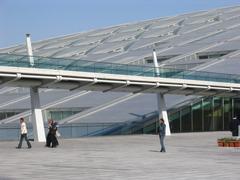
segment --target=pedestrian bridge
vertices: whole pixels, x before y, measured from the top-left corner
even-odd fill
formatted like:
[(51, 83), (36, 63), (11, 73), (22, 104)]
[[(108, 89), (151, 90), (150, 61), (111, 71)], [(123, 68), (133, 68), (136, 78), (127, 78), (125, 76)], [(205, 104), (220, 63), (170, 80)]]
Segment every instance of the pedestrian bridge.
[(6, 86), (17, 87), (30, 87), (32, 121), (34, 133), (34, 139), (41, 142), (45, 142), (45, 134), (39, 95), (38, 88), (78, 90), (97, 91), (107, 92), (110, 91), (129, 92), (134, 94), (141, 93), (156, 93), (157, 97), (159, 114), (166, 122), (166, 134), (170, 136), (170, 131), (164, 94), (200, 95), (201, 96), (238, 96), (240, 91), (240, 75), (215, 73), (196, 71), (177, 69), (171, 69), (161, 68), (157, 66), (153, 67), (147, 66), (132, 65), (101, 62), (81, 60), (66, 59), (47, 57), (28, 56), (24, 55), (6, 54), (0, 54), (0, 89)]
[[(240, 89), (240, 75), (215, 73), (196, 71), (175, 69), (157, 68), (145, 66), (110, 63), (79, 60), (64, 59), (47, 57), (42, 57), (8, 54), (0, 54), (0, 79), (1, 87), (7, 86), (22, 87), (30, 87), (58, 89), (81, 90), (101, 91), (105, 92), (112, 91), (120, 91), (136, 93), (150, 93), (173, 94), (194, 95), (207, 96), (211, 95), (226, 96), (238, 96)], [(30, 63), (29, 58), (34, 59), (34, 64)]]

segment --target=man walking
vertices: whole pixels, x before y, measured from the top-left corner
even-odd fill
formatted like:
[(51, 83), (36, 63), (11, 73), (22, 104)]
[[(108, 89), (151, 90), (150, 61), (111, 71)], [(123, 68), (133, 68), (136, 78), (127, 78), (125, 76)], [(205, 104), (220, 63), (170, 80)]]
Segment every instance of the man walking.
[(161, 148), (160, 152), (166, 152), (164, 144), (164, 140), (166, 132), (166, 126), (163, 119), (161, 117), (159, 127), (159, 135)]
[(234, 118), (230, 121), (229, 126), (229, 128), (232, 133), (232, 136), (239, 136), (238, 131), (238, 126), (240, 125), (240, 121), (238, 117), (232, 117)]
[(23, 138), (25, 138), (26, 142), (27, 142), (28, 148), (31, 148), (31, 145), (27, 137), (27, 128), (26, 124), (24, 120), (24, 118), (20, 118), (20, 123), (21, 131), (21, 135), (19, 143), (17, 148), (19, 149), (23, 146), (22, 145)]

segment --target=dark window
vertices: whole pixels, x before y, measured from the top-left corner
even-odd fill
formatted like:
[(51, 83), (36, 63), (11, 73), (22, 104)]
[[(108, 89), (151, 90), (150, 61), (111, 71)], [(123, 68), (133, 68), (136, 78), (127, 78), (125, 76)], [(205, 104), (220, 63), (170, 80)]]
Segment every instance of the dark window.
[(240, 99), (239, 98), (235, 98), (237, 99), (234, 99), (234, 116), (240, 117)]
[(202, 104), (203, 103), (199, 102), (197, 103), (192, 106), (193, 120), (193, 131), (202, 131)]
[(187, 107), (183, 109), (182, 108), (181, 115), (181, 120), (182, 128), (182, 132), (190, 132), (191, 130), (191, 107), (189, 107), (191, 106)]
[(230, 98), (224, 98), (224, 122), (223, 127), (224, 125), (223, 129), (225, 130), (229, 130), (229, 123), (231, 119), (232, 115), (232, 102)]
[(206, 55), (202, 55), (197, 58), (201, 59), (208, 59), (208, 56)]
[(199, 60), (200, 59), (207, 59), (218, 58), (228, 54), (234, 51), (235, 50), (230, 50), (232, 51), (217, 52), (213, 52), (199, 53), (197, 55)]
[(204, 115), (203, 114), (204, 123), (203, 121), (204, 125), (204, 131), (211, 131), (213, 130), (213, 126), (212, 111), (212, 98), (207, 98), (209, 99), (204, 99), (203, 102), (203, 113)]
[(223, 130), (223, 109), (222, 98), (214, 98), (214, 102), (213, 119), (214, 123), (212, 124), (214, 125), (213, 130), (217, 131), (222, 130)]
[(177, 111), (177, 112), (170, 114), (169, 118), (171, 130), (171, 132), (180, 132), (180, 111)]

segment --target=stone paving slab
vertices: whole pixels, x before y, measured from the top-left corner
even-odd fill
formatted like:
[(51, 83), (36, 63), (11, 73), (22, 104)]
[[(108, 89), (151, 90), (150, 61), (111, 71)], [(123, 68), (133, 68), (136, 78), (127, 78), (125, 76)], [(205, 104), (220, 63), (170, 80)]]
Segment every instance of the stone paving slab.
[(209, 132), (207, 133), (188, 133), (174, 134), (166, 139), (167, 153), (160, 153), (159, 141), (158, 136), (154, 135), (118, 136), (100, 137), (60, 140), (60, 146), (57, 148), (45, 148), (43, 143), (39, 143), (33, 142), (33, 148), (29, 149), (25, 148), (21, 149), (15, 149), (17, 141), (0, 141), (0, 180), (29, 179), (62, 179), (111, 180), (123, 180), (127, 179), (132, 180), (157, 180), (161, 179), (195, 180), (218, 179), (231, 180), (240, 179), (240, 148), (223, 148), (217, 147), (216, 139), (222, 137), (231, 135), (227, 132)]

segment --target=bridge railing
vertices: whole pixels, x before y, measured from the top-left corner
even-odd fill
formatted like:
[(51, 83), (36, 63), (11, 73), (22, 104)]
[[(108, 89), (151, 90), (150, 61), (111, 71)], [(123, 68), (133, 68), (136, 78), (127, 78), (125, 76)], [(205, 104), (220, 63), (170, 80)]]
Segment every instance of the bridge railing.
[(0, 54), (0, 66), (26, 67), (31, 68), (50, 69), (59, 70), (78, 71), (85, 72), (106, 73), (111, 74), (130, 75), (152, 77), (174, 78), (183, 79), (198, 80), (211, 81), (233, 83), (240, 83), (240, 75), (218, 73), (199, 71), (194, 71), (181, 69), (161, 68), (155, 68), (151, 66), (138, 65), (120, 64), (116, 63), (100, 62), (84, 60), (80, 60), (59, 58), (45, 57), (33, 56), (34, 61), (34, 65), (31, 65), (29, 61), (29, 56), (25, 55), (7, 54)]

